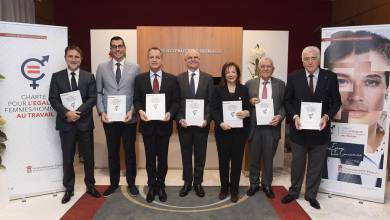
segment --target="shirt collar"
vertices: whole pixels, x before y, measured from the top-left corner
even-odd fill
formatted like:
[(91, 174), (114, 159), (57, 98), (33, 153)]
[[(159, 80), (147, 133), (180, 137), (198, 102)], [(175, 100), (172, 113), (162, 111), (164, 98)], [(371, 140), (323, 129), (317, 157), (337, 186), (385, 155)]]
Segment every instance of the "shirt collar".
[(364, 156), (374, 163), (379, 167), (380, 162), (381, 158), (384, 153), (384, 146), (385, 142), (386, 141), (382, 140), (381, 144), (378, 148), (374, 153), (366, 153)]
[(121, 64), (121, 67), (123, 67), (125, 62), (125, 59), (123, 59), (120, 61), (119, 62), (114, 59), (113, 60), (113, 64), (116, 68), (116, 64), (119, 63)]
[[(260, 78), (260, 82), (262, 85), (264, 81), (265, 83), (265, 80), (263, 78), (259, 77)], [(269, 82), (266, 84), (271, 83), (272, 79), (272, 77), (270, 77), (267, 81)]]
[(71, 72), (74, 72), (76, 77), (80, 76), (79, 75), (80, 68), (76, 69), (78, 70), (72, 71), (68, 68), (67, 67), (67, 72), (69, 76), (71, 76)]
[(200, 70), (198, 69), (194, 71), (188, 70), (188, 74), (190, 77), (192, 73), (195, 73), (195, 76), (199, 76), (200, 72)]
[(162, 75), (162, 70), (161, 69), (155, 73), (154, 72), (150, 70), (149, 73), (150, 71), (150, 77), (154, 77), (154, 74), (157, 74), (161, 79)]
[[(318, 78), (319, 72), (319, 68), (317, 68), (317, 69), (313, 74), (314, 78)], [(310, 74), (305, 68), (306, 77), (308, 78)]]

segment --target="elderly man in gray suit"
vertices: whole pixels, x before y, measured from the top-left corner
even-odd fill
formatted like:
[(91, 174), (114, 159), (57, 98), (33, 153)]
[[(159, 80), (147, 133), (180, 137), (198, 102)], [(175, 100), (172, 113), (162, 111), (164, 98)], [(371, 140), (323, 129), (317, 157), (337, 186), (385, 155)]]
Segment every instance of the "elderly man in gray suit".
[[(192, 48), (186, 52), (184, 59), (189, 70), (178, 75), (177, 80), (179, 84), (181, 92), (181, 106), (177, 114), (176, 120), (178, 124), (178, 131), (181, 150), (183, 169), (183, 175), (184, 185), (179, 192), (179, 196), (182, 197), (186, 196), (192, 188), (192, 184), (193, 184), (196, 195), (200, 197), (204, 197), (205, 193), (201, 184), (203, 180), (203, 175), (206, 157), (207, 142), (211, 119), (210, 112), (210, 105), (212, 96), (213, 84), (213, 80), (211, 76), (204, 72), (200, 71), (199, 67), (200, 63), (200, 53)], [(189, 126), (185, 117), (186, 113), (186, 99), (199, 99), (204, 100), (204, 120), (202, 125), (198, 126)], [(194, 167), (192, 161), (192, 155), (194, 155)]]
[[(137, 116), (133, 109), (134, 80), (136, 76), (140, 71), (138, 65), (129, 62), (125, 60), (126, 52), (126, 48), (124, 40), (121, 37), (115, 36), (110, 39), (110, 53), (112, 59), (99, 65), (97, 71), (96, 77), (97, 91), (97, 110), (101, 118), (105, 132), (108, 151), (108, 155), (110, 179), (110, 185), (103, 194), (106, 197), (115, 192), (119, 185), (120, 175), (120, 166), (119, 151), (121, 137), (123, 143), (125, 154), (126, 174), (126, 178), (130, 195), (134, 196), (138, 195), (139, 191), (135, 185), (136, 169), (136, 165), (135, 144), (136, 134)], [(107, 100), (108, 96), (126, 96), (126, 115), (123, 121), (110, 121), (107, 112)]]
[[(263, 168), (261, 180), (261, 183), (263, 191), (268, 198), (274, 198), (275, 196), (271, 186), (273, 175), (273, 158), (275, 154), (281, 134), (281, 123), (285, 115), (285, 110), (283, 105), (285, 84), (282, 80), (272, 77), (274, 69), (272, 58), (264, 57), (259, 62), (260, 77), (249, 80), (246, 84), (249, 90), (250, 103), (252, 104), (251, 115), (251, 127), (249, 137), (250, 151), (250, 186), (247, 192), (247, 196), (253, 196), (260, 188), (260, 160), (263, 164)], [(269, 125), (257, 125), (255, 105), (265, 99), (273, 99), (274, 115)]]

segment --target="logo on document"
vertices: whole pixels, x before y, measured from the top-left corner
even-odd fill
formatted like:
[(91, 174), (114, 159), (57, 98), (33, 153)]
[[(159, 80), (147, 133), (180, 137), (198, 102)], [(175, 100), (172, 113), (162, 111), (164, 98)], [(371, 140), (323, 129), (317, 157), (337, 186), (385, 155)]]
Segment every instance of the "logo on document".
[(49, 60), (49, 56), (48, 55), (46, 56), (42, 56), (42, 58), (41, 59), (35, 58), (29, 58), (24, 61), (21, 66), (21, 72), (24, 77), (32, 82), (29, 86), (35, 89), (40, 85), (36, 82), (40, 80), (46, 75), (43, 71), (43, 67), (45, 66), (45, 62), (47, 64)]

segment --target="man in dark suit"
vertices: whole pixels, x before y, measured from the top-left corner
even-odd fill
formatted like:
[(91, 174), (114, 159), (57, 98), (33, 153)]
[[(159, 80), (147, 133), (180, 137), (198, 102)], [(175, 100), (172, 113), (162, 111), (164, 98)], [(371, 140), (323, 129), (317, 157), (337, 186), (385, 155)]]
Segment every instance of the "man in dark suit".
[[(192, 183), (197, 196), (204, 197), (205, 193), (202, 187), (204, 167), (206, 158), (207, 142), (211, 118), (210, 113), (210, 105), (212, 97), (213, 84), (213, 80), (210, 75), (199, 70), (200, 60), (200, 53), (192, 48), (186, 52), (184, 59), (189, 70), (180, 74), (177, 79), (181, 90), (181, 106), (176, 118), (178, 126), (178, 131), (181, 150), (183, 170), (183, 175), (184, 185), (179, 192), (179, 196), (183, 197), (187, 195), (192, 188)], [(204, 120), (202, 126), (189, 126), (186, 121), (185, 114), (186, 99), (200, 99), (204, 100)], [(194, 167), (192, 161), (192, 156), (194, 153)]]
[[(289, 75), (285, 95), (285, 105), (288, 117), (290, 121), (290, 136), (292, 153), (291, 180), (291, 186), (288, 194), (282, 199), (282, 203), (288, 203), (298, 198), (300, 193), (306, 166), (306, 158), (308, 161), (306, 180), (305, 200), (309, 201), (310, 205), (316, 209), (320, 209), (320, 205), (316, 198), (321, 179), (322, 170), (326, 156), (326, 151), (330, 143), (331, 134), (330, 131), (330, 121), (337, 113), (341, 105), (341, 100), (340, 96), (337, 76), (333, 72), (325, 70), (319, 68), (320, 62), (320, 52), (318, 48), (313, 46), (307, 46), (302, 53), (302, 60), (304, 68)], [(322, 109), (319, 130), (302, 130), (301, 125), (300, 113), (301, 111), (301, 102), (316, 102), (322, 104)]]
[[(80, 48), (76, 46), (68, 46), (65, 50), (65, 60), (67, 64), (67, 69), (62, 70), (53, 74), (51, 79), (49, 95), (49, 100), (51, 105), (57, 113), (56, 120), (56, 128), (59, 132), (61, 143), (63, 162), (63, 184), (66, 189), (65, 193), (62, 199), (63, 204), (68, 202), (74, 193), (75, 176), (73, 164), (77, 140), (83, 147), (84, 167), (85, 176), (84, 181), (87, 188), (87, 193), (96, 198), (101, 196), (99, 192), (95, 189), (94, 168), (94, 157), (93, 130), (94, 126), (93, 122), (92, 109), (96, 102), (96, 83), (93, 74), (80, 69), (80, 65), (82, 60), (82, 52)], [(81, 96), (82, 102), (81, 106), (74, 110), (66, 108), (63, 104), (60, 95), (73, 91), (79, 91)]]
[[(110, 179), (110, 185), (103, 194), (106, 197), (112, 194), (118, 188), (120, 177), (120, 162), (119, 155), (121, 139), (123, 144), (125, 154), (126, 174), (126, 179), (128, 186), (128, 191), (131, 196), (137, 196), (139, 192), (135, 185), (136, 171), (137, 171), (136, 162), (135, 146), (136, 134), (137, 116), (134, 110), (133, 104), (134, 82), (136, 75), (140, 72), (138, 65), (125, 60), (126, 52), (126, 48), (124, 40), (121, 37), (115, 36), (110, 39), (110, 52), (112, 59), (99, 65), (97, 69), (96, 77), (97, 91), (97, 110), (101, 118), (105, 132), (108, 151), (108, 156)], [(126, 115), (123, 121), (110, 121), (107, 112), (107, 100), (108, 96), (126, 96)]]
[[(179, 88), (177, 82), (176, 77), (161, 70), (163, 55), (160, 49), (156, 47), (153, 47), (148, 50), (148, 59), (150, 70), (137, 76), (135, 80), (134, 99), (134, 103), (135, 111), (139, 113), (140, 119), (139, 129), (142, 134), (145, 149), (146, 161), (146, 167), (148, 178), (148, 188), (149, 188), (146, 199), (148, 203), (152, 202), (157, 194), (160, 201), (165, 202), (167, 199), (167, 195), (165, 189), (165, 178), (167, 173), (168, 167), (167, 161), (169, 141), (172, 131), (172, 122), (179, 107), (180, 97)], [(148, 116), (146, 113), (146, 94), (165, 94), (165, 117), (161, 120), (149, 120)]]
[[(272, 77), (275, 68), (271, 58), (265, 57), (259, 61), (259, 67), (260, 75), (259, 77), (248, 81), (246, 84), (249, 90), (250, 103), (252, 104), (251, 113), (251, 126), (249, 138), (250, 148), (250, 186), (247, 192), (247, 196), (253, 196), (260, 188), (260, 161), (263, 165), (261, 183), (263, 191), (268, 198), (274, 198), (275, 196), (271, 186), (273, 175), (273, 158), (276, 152), (280, 137), (281, 137), (281, 123), (285, 116), (284, 101), (284, 96), (285, 84), (282, 80)], [(261, 102), (262, 99), (273, 99), (274, 115), (269, 125), (257, 125), (256, 111), (255, 106), (256, 104)]]

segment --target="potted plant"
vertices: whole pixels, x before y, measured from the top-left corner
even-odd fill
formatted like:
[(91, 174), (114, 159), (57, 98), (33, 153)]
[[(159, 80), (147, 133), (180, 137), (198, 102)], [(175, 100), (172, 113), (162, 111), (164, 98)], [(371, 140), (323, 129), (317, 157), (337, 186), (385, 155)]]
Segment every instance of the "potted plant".
[[(2, 157), (1, 157), (4, 152), (6, 148), (6, 146), (5, 142), (7, 141), (7, 137), (3, 130), (2, 130), (6, 122), (4, 118), (0, 116), (0, 207), (8, 203), (9, 202), (9, 198), (8, 185), (6, 169), (4, 165), (2, 163)], [(6, 77), (0, 74), (0, 80), (2, 80)]]

